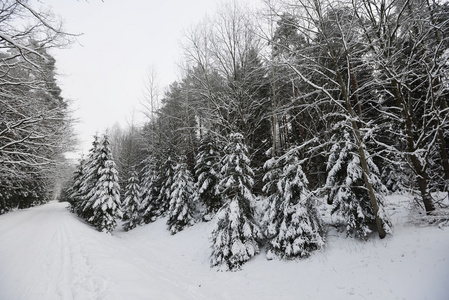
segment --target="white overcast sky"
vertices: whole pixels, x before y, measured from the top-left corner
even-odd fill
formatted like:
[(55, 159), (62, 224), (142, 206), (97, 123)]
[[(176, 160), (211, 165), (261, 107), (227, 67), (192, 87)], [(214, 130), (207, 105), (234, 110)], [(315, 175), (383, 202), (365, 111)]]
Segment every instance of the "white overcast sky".
[[(71, 33), (83, 33), (69, 49), (54, 50), (52, 53), (57, 61), (58, 80), (63, 92), (64, 97), (73, 100), (76, 111), (75, 116), (79, 121), (75, 126), (84, 154), (89, 149), (93, 135), (97, 132), (101, 133), (116, 122), (124, 126), (130, 121), (134, 108), (138, 119), (140, 107), (139, 102), (143, 97), (143, 88), (147, 72), (150, 67), (157, 70), (159, 80), (163, 87), (177, 79), (177, 65), (181, 56), (180, 41), (183, 31), (202, 20), (205, 16), (213, 14), (221, 0), (103, 0), (42, 0), (37, 6), (49, 8), (63, 21), (65, 30)], [(255, 0), (240, 0), (239, 2), (255, 2)]]

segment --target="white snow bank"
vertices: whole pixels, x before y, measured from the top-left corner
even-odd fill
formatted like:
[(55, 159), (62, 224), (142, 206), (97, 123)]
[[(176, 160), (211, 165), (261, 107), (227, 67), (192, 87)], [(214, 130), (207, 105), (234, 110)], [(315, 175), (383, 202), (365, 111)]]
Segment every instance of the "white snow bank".
[(266, 261), (264, 252), (243, 266), (243, 270), (238, 272), (219, 272), (209, 267), (210, 242), (209, 237), (213, 223), (200, 223), (173, 236), (167, 231), (164, 219), (128, 232), (116, 230), (112, 236), (97, 232), (68, 211), (64, 203), (51, 203), (46, 205), (0, 216), (0, 300), (46, 299), (248, 299), (449, 299), (449, 228), (421, 227), (404, 224), (404, 212), (393, 215), (392, 219), (396, 223), (394, 235), (381, 240), (377, 238), (362, 242), (332, 233), (328, 236), (325, 249), (302, 261)]

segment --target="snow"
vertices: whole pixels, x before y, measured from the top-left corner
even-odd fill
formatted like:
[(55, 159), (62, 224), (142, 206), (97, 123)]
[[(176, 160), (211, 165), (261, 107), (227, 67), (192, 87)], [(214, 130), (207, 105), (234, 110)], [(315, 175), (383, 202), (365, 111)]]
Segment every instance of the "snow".
[[(267, 260), (264, 251), (248, 262), (237, 272), (220, 272), (215, 268), (210, 269), (210, 235), (214, 222), (196, 224), (173, 236), (169, 232), (163, 219), (127, 232), (117, 228), (111, 236), (97, 231), (68, 211), (65, 203), (52, 202), (47, 205), (10, 213), (0, 216), (0, 299), (46, 299), (232, 299), (433, 299), (447, 299), (449, 292), (449, 227), (418, 226), (408, 222), (408, 211), (396, 204), (392, 218), (395, 233), (382, 240), (375, 237), (365, 242), (346, 237), (331, 230), (328, 235), (325, 249), (315, 252), (307, 259), (292, 261)], [(406, 200), (405, 195), (387, 199), (391, 203)]]

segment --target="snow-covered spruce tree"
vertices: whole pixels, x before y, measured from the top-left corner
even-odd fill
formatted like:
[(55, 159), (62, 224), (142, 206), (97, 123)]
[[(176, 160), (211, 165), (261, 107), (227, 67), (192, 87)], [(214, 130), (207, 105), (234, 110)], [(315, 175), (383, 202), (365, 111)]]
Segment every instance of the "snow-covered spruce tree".
[(273, 193), (269, 196), (269, 206), (265, 213), (264, 222), (267, 226), (265, 231), (269, 241), (269, 246), (266, 258), (271, 259), (275, 257), (280, 258), (287, 259), (308, 257), (314, 250), (321, 249), (324, 244), (323, 230), (316, 207), (317, 203), (317, 198), (308, 190), (308, 181), (304, 172), (303, 172), (297, 151), (293, 148), (284, 155), (278, 159), (274, 158), (265, 164), (270, 170), (265, 177), (267, 183), (264, 188), (265, 191)]
[[(339, 131), (331, 137), (333, 143), (327, 165), (328, 174), (325, 188), (328, 190), (328, 203), (333, 203), (332, 214), (335, 213), (342, 218), (342, 222), (346, 225), (346, 232), (364, 240), (376, 227), (376, 220), (363, 177), (363, 170), (360, 164), (360, 160), (357, 147), (352, 140), (345, 124), (341, 122), (334, 128)], [(391, 224), (384, 210), (383, 203), (384, 198), (387, 191), (378, 176), (379, 170), (370, 157), (368, 157), (367, 162), (371, 172), (370, 180), (378, 203), (378, 216), (386, 233), (391, 233)]]
[(194, 191), (194, 182), (190, 172), (189, 172), (187, 164), (184, 162), (186, 159), (180, 163), (176, 165), (171, 191), (169, 210), (169, 216), (167, 222), (171, 234), (175, 234), (194, 223), (194, 219), (193, 215), (194, 209), (193, 203)]
[(123, 226), (125, 231), (131, 230), (141, 223), (140, 221), (141, 217), (140, 215), (141, 201), (141, 186), (140, 188), (138, 173), (134, 170), (132, 170), (129, 177), (126, 188), (125, 195), (125, 200), (123, 201), (122, 208), (123, 216), (122, 220), (124, 221)]
[(81, 188), (85, 173), (85, 161), (82, 157), (76, 167), (76, 168), (73, 179), (73, 184), (69, 189), (69, 195), (70, 211), (74, 213), (78, 214), (78, 211), (81, 209), (82, 205), (82, 200)]
[(100, 143), (98, 135), (94, 135), (94, 140), (87, 156), (85, 160), (83, 171), (83, 176), (79, 180), (79, 186), (75, 192), (77, 193), (73, 195), (78, 197), (77, 207), (76, 205), (75, 210), (76, 214), (87, 221), (93, 215), (93, 211), (89, 203), (89, 193), (92, 193), (97, 181), (99, 180), (100, 159), (99, 144)]
[(217, 186), (220, 179), (220, 155), (215, 142), (210, 133), (206, 133), (201, 142), (196, 159), (195, 171), (198, 177), (198, 179), (195, 185), (195, 203), (200, 203), (205, 206), (204, 220), (209, 221), (213, 216), (223, 205), (222, 200), (217, 190)]
[(175, 164), (170, 155), (163, 164), (162, 166), (160, 182), (161, 186), (161, 189), (152, 209), (152, 212), (156, 218), (162, 216), (166, 214), (168, 210), (171, 197), (171, 189), (173, 184)]
[(279, 207), (280, 207), (283, 199), (280, 192), (278, 186), (282, 173), (282, 166), (280, 166), (281, 160), (277, 157), (273, 157), (265, 162), (264, 166), (265, 174), (263, 178), (264, 185), (262, 190), (266, 197), (263, 206), (263, 214), (262, 225), (264, 232), (265, 236), (269, 239), (275, 237), (278, 233), (279, 224), (281, 219)]
[(88, 216), (87, 221), (97, 228), (99, 231), (111, 233), (117, 225), (116, 220), (122, 217), (120, 197), (120, 191), (118, 175), (114, 161), (112, 159), (112, 155), (107, 135), (104, 135), (98, 145), (97, 152), (95, 156), (96, 161), (93, 162), (93, 169), (97, 169), (98, 178), (95, 182), (93, 187), (87, 195), (87, 200), (83, 209), (92, 213)]
[(247, 154), (247, 148), (244, 142), (243, 136), (239, 133), (232, 133), (229, 137), (229, 142), (224, 150), (225, 154), (222, 161), (221, 178), (218, 188), (224, 204), (216, 216), (216, 224), (212, 233), (212, 249), (211, 262), (212, 266), (219, 266), (225, 270), (239, 270), (243, 264), (254, 256), (259, 252), (260, 241), (262, 238), (262, 233), (258, 225), (254, 219), (254, 212), (252, 206), (255, 198), (251, 190), (253, 185), (253, 172), (250, 166), (250, 160)]
[(157, 202), (160, 192), (160, 177), (153, 157), (149, 156), (144, 162), (145, 166), (142, 171), (141, 182), (142, 200), (140, 209), (141, 221), (140, 219), (141, 224), (147, 224), (155, 221), (158, 216), (158, 207)]

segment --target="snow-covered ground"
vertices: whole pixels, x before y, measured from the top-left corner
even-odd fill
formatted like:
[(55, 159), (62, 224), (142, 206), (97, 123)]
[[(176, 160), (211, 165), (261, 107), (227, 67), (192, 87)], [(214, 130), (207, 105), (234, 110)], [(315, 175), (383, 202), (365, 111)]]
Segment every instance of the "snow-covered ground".
[[(0, 216), (0, 300), (43, 299), (128, 299), (298, 299), (449, 299), (449, 227), (416, 226), (407, 222), (406, 211), (398, 206), (393, 210), (394, 234), (382, 240), (374, 238), (364, 242), (342, 236), (331, 231), (327, 238), (326, 248), (307, 259), (298, 261), (267, 261), (263, 252), (245, 265), (240, 272), (220, 272), (209, 267), (211, 223), (200, 223), (173, 236), (166, 230), (165, 219), (127, 232), (117, 229), (112, 236), (98, 232), (84, 223), (66, 209), (67, 204), (53, 202), (43, 206), (10, 213)], [(403, 196), (395, 196), (390, 202), (403, 203)]]

